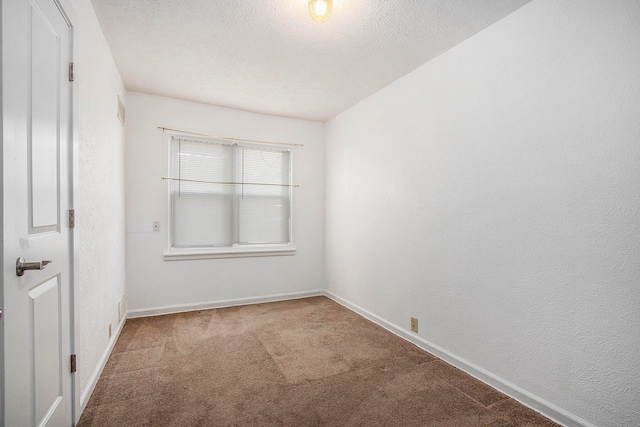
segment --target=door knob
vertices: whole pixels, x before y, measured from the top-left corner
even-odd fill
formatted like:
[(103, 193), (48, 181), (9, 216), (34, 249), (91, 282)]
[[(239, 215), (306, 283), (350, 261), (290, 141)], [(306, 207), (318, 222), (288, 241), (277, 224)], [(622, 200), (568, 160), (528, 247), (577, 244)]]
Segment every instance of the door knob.
[(48, 264), (53, 261), (45, 260), (38, 262), (25, 262), (24, 258), (19, 257), (16, 262), (16, 272), (17, 276), (23, 276), (25, 270), (41, 270), (45, 268)]

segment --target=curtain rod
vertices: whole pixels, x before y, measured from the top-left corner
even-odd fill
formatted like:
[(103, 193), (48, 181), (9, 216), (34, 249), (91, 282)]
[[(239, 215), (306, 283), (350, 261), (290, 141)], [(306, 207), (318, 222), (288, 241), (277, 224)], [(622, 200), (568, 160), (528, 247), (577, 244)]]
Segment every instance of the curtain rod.
[(220, 139), (226, 140), (259, 143), (268, 144), (281, 145), (298, 147), (302, 147), (304, 144), (285, 143), (281, 142), (268, 141), (245, 139), (229, 137), (224, 137), (213, 135), (199, 133), (186, 131), (158, 126), (158, 128), (164, 131), (171, 131), (200, 136), (202, 136)]
[(160, 179), (165, 180), (180, 181), (197, 183), (214, 184), (237, 185), (254, 185), (267, 186), (271, 186), (292, 187), (297, 188), (300, 186), (297, 184), (273, 184), (265, 183), (243, 182), (225, 182), (207, 181), (187, 179), (179, 178), (163, 177)]

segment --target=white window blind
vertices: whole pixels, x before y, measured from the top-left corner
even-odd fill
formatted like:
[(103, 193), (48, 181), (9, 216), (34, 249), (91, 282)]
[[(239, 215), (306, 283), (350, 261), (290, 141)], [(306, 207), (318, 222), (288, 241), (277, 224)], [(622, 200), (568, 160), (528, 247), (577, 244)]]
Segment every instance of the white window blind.
[(195, 140), (173, 137), (171, 144), (171, 177), (170, 186), (171, 208), (171, 247), (176, 248), (218, 248), (260, 245), (278, 245), (290, 243), (291, 182), (290, 175), (290, 151), (285, 149), (268, 148), (231, 144), (215, 140)]

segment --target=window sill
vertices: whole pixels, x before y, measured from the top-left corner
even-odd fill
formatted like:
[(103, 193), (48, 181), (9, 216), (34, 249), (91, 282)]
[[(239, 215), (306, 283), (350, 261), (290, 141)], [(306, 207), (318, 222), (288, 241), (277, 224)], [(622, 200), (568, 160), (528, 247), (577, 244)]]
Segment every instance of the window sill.
[(228, 248), (217, 250), (206, 249), (200, 250), (195, 249), (183, 250), (174, 250), (163, 253), (163, 261), (169, 261), (192, 260), (226, 258), (262, 257), (275, 256), (291, 256), (296, 254), (296, 247), (287, 246), (286, 247), (250, 248)]

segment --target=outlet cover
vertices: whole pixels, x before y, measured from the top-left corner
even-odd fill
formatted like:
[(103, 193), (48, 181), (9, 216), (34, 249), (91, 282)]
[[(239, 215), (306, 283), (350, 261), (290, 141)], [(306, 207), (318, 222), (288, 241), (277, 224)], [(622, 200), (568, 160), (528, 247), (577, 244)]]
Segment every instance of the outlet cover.
[(411, 331), (417, 333), (418, 333), (418, 319), (413, 317), (411, 317)]
[(125, 305), (124, 296), (120, 301), (118, 305), (118, 320), (120, 321), (124, 315), (125, 309)]

